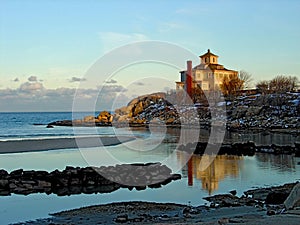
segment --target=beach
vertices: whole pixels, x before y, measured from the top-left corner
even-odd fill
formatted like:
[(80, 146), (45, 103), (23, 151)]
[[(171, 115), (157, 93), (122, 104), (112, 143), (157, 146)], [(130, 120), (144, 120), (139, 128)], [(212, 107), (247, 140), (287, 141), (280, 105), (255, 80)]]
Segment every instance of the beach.
[(21, 140), (23, 139), (16, 140), (0, 141), (0, 154), (7, 153), (17, 153), (26, 152), (41, 151), (45, 151), (61, 149), (84, 148), (98, 147), (103, 146), (111, 146), (116, 145), (133, 140), (133, 137), (125, 136), (91, 136), (87, 137), (79, 137), (57, 138), (59, 137), (53, 138), (33, 139), (29, 139)]
[[(263, 224), (270, 225), (280, 225), (285, 224), (294, 225), (298, 225), (300, 220), (300, 209), (296, 208), (291, 210), (285, 210), (283, 204), (277, 205), (265, 204), (261, 201), (254, 201), (248, 198), (246, 205), (239, 205), (246, 199), (243, 197), (235, 197), (225, 193), (221, 198), (228, 199), (235, 199), (235, 202), (230, 203), (227, 201), (226, 205), (222, 204), (218, 205), (214, 201), (209, 205), (194, 206), (181, 204), (169, 203), (160, 203), (139, 201), (121, 202), (85, 207), (51, 214), (51, 217), (23, 223), (18, 223), (14, 225), (27, 224), (37, 225), (40, 224), (81, 224), (85, 225), (100, 224), (139, 224), (143, 225), (154, 224), (191, 224), (214, 225), (236, 224), (251, 225), (259, 225)], [(212, 196), (212, 198), (218, 199), (221, 196)], [(264, 188), (256, 191), (260, 192), (264, 192)]]

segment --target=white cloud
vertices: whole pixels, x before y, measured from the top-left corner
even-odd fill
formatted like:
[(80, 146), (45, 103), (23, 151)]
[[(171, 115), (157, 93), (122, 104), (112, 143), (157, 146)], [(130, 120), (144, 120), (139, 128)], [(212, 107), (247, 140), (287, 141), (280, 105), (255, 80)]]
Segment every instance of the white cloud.
[[(121, 93), (125, 93), (126, 89), (120, 85), (107, 85), (92, 89), (92, 88), (85, 89), (67, 88), (46, 89), (41, 82), (25, 82), (20, 85), (19, 88), (13, 89), (0, 89), (0, 111), (71, 111), (75, 100), (80, 107), (75, 109), (82, 111), (89, 109), (90, 105), (95, 105), (95, 110), (112, 110), (112, 107), (120, 107), (127, 104), (123, 101), (127, 97)], [(122, 98), (122, 102), (118, 100), (117, 96), (121, 94)]]
[(159, 31), (162, 32), (169, 32), (174, 30), (178, 30), (184, 28), (184, 26), (178, 23), (172, 22), (165, 22), (161, 24), (160, 23)]
[(86, 78), (72, 77), (70, 81), (71, 82), (79, 82), (86, 81)]
[(104, 83), (111, 84), (116, 84), (118, 82), (116, 80), (112, 79), (109, 80)]
[(138, 86), (143, 86), (146, 85), (142, 82), (135, 82), (134, 84)]
[(134, 33), (128, 34), (113, 32), (100, 32), (99, 35), (101, 41), (103, 45), (105, 51), (108, 51), (120, 46), (134, 42), (148, 40), (148, 38), (146, 35), (139, 33)]
[(37, 81), (37, 77), (35, 76), (30, 76), (28, 79), (28, 81), (32, 82), (36, 82)]
[(22, 84), (21, 84), (19, 88), (20, 91), (23, 92), (32, 92), (43, 91), (44, 89), (43, 84), (39, 82), (26, 82)]

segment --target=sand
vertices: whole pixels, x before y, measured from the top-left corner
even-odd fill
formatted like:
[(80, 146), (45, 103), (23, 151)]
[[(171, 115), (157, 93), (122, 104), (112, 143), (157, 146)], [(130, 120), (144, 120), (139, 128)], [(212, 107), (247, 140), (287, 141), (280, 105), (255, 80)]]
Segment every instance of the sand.
[(17, 153), (26, 152), (41, 151), (45, 151), (61, 149), (72, 149), (80, 147), (81, 148), (97, 147), (104, 146), (111, 146), (116, 145), (136, 139), (134, 137), (124, 136), (117, 136), (119, 137), (113, 136), (90, 136), (88, 137), (80, 137), (60, 138), (38, 139), (14, 140), (4, 141), (0, 141), (0, 154), (7, 153)]
[(279, 215), (268, 216), (265, 209), (252, 206), (228, 207), (218, 208), (216, 209), (205, 206), (191, 207), (186, 205), (182, 205), (169, 203), (135, 202), (122, 202), (120, 203), (113, 203), (104, 205), (92, 206), (53, 214), (53, 217), (18, 224), (38, 225), (41, 224), (53, 224), (57, 225), (68, 224), (81, 224), (86, 225), (101, 224), (105, 224), (109, 225), (114, 224), (141, 224), (145, 225), (156, 224), (191, 224), (214, 225), (236, 224), (251, 225), (280, 225), (284, 224), (295, 225), (300, 225), (300, 210), (289, 211)]

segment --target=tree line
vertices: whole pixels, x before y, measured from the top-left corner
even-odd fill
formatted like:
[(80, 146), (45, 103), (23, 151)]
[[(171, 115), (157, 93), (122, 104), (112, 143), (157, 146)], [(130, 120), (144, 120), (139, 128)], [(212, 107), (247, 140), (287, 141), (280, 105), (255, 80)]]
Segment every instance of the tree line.
[[(266, 80), (260, 81), (256, 84), (256, 88), (258, 92), (265, 94), (270, 93), (283, 93), (296, 91), (299, 87), (299, 79), (295, 76), (288, 76), (280, 75), (270, 80)], [(246, 88), (246, 89), (250, 87), (253, 80), (252, 75), (248, 73), (245, 71), (240, 71), (239, 75), (237, 76), (225, 77), (224, 78), (221, 85), (220, 84), (220, 88), (222, 92), (225, 97), (236, 96), (242, 90)]]
[(256, 88), (257, 88), (259, 92), (264, 93), (282, 93), (296, 91), (299, 86), (299, 81), (297, 77), (295, 76), (287, 76), (279, 75), (281, 76), (277, 76), (271, 80), (265, 80), (261, 81), (256, 84)]

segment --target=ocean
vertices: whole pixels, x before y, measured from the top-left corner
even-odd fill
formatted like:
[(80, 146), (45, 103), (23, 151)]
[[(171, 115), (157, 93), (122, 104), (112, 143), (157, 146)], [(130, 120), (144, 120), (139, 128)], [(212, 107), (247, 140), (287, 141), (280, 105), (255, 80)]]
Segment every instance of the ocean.
[[(121, 189), (111, 193), (90, 195), (84, 194), (60, 197), (53, 194), (33, 194), (26, 196), (13, 194), (9, 196), (0, 196), (0, 224), (6, 224), (48, 217), (50, 213), (91, 205), (133, 200), (163, 202), (170, 202), (196, 205), (205, 204), (203, 197), (221, 193), (227, 193), (233, 189), (237, 190), (238, 195), (242, 195), (244, 191), (252, 188), (263, 187), (291, 182), (300, 181), (300, 159), (289, 155), (256, 154), (255, 156), (217, 156), (209, 166), (203, 170), (199, 169), (204, 157), (192, 155), (192, 181), (188, 180), (188, 169), (186, 165), (174, 172), (182, 174), (182, 179), (171, 183), (158, 189), (147, 189), (142, 191)], [(94, 135), (111, 136), (118, 134), (135, 136), (137, 140), (119, 145), (99, 148), (71, 149), (62, 149), (47, 151), (6, 154), (0, 154), (0, 169), (11, 171), (21, 168), (25, 170), (43, 170), (52, 171), (56, 169), (62, 170), (67, 166), (78, 166), (82, 167), (92, 165), (98, 166), (119, 163), (150, 162), (163, 162), (172, 155), (171, 160), (177, 165), (184, 159), (185, 155), (180, 153), (172, 154), (177, 145), (176, 138), (173, 133), (166, 134), (168, 141), (164, 141), (157, 145), (162, 136), (146, 129), (137, 129), (131, 130), (127, 128), (99, 127), (95, 128), (89, 127), (76, 128), (76, 134), (72, 127), (64, 127), (46, 128), (46, 124), (53, 121), (72, 119), (72, 112), (43, 112), (29, 113), (0, 113), (0, 141), (14, 140), (41, 139)], [(295, 137), (284, 136), (282, 140), (286, 142), (294, 141)], [(84, 112), (76, 114), (77, 119), (93, 113)], [(253, 136), (234, 135), (234, 138), (252, 138)], [(104, 154), (109, 154), (113, 161), (105, 160)], [(98, 154), (93, 158), (88, 158), (88, 155)], [(152, 144), (157, 147), (151, 149)]]
[[(7, 113), (0, 113), (0, 140), (24, 139), (29, 138), (41, 138), (69, 136), (74, 136), (73, 127), (59, 127), (56, 129), (47, 129), (45, 128), (48, 123), (59, 120), (72, 120), (72, 112), (9, 112)], [(78, 112), (73, 115), (75, 119), (80, 119), (88, 115), (96, 115), (97, 113), (82, 112)], [(82, 129), (83, 134), (89, 134), (89, 129)], [(35, 124), (41, 124), (39, 125), (33, 125)]]

